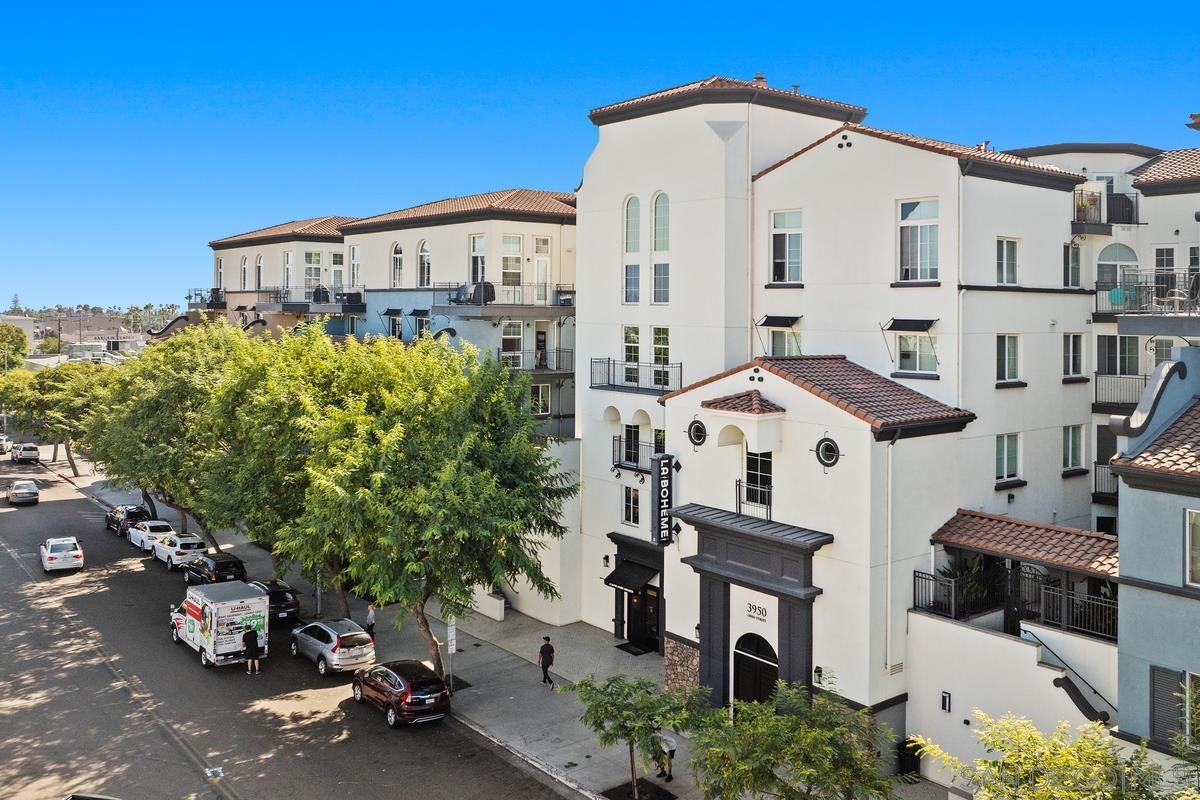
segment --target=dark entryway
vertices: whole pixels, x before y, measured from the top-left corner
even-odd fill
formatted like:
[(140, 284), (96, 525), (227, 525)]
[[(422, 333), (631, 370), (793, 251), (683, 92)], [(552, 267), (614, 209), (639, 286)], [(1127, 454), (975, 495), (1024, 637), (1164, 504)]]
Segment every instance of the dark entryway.
[(771, 698), (779, 675), (778, 658), (774, 650), (766, 640), (756, 634), (746, 634), (739, 638), (734, 648), (733, 685), (733, 700), (765, 702)]
[(627, 594), (627, 629), (626, 638), (633, 644), (646, 651), (655, 652), (659, 650), (659, 587), (647, 585), (640, 592)]
[(604, 583), (614, 589), (613, 636), (619, 639), (624, 639), (634, 648), (643, 652), (662, 652), (663, 648), (661, 620), (664, 616), (665, 599), (660, 586), (652, 585), (652, 581), (659, 584), (663, 560), (662, 548), (643, 540), (639, 540), (622, 533), (612, 532), (607, 536), (617, 547), (616, 564), (612, 572), (604, 579)]

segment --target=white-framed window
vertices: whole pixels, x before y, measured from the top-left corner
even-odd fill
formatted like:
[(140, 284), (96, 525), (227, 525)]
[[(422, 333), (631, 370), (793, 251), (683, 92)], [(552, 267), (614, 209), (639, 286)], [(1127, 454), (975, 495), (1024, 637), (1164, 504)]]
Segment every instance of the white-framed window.
[(391, 288), (398, 288), (402, 286), (403, 274), (403, 251), (401, 243), (395, 243), (392, 249), (391, 262)]
[(330, 263), (331, 267), (341, 267), (345, 265), (344, 253), (338, 252), (332, 252), (330, 255)]
[(292, 255), (291, 251), (285, 251), (283, 254), (283, 267), (284, 287), (286, 288), (292, 286)]
[(638, 253), (640, 246), (640, 201), (635, 195), (626, 200), (624, 211), (624, 253)]
[(479, 283), (486, 281), (486, 238), (484, 234), (472, 234), (470, 238), (470, 278), (472, 284)]
[(534, 415), (544, 416), (550, 413), (550, 384), (531, 384), (531, 393), (532, 407)]
[(622, 519), (625, 524), (636, 526), (640, 524), (640, 500), (638, 487), (625, 486), (623, 489), (623, 512)]
[(996, 283), (1002, 285), (1015, 285), (1017, 281), (1017, 239), (999, 237), (996, 241)]
[(897, 367), (899, 371), (906, 372), (937, 373), (938, 365), (936, 355), (936, 338), (928, 335), (911, 334), (897, 335), (897, 352), (898, 356)]
[(923, 200), (903, 201), (899, 202), (899, 271), (900, 281), (938, 280), (938, 234), (939, 202), (936, 198)]
[(1188, 251), (1189, 253), (1189, 270), (1200, 269), (1200, 246), (1190, 246)]
[(321, 266), (321, 253), (318, 251), (305, 251), (305, 266)]
[(624, 369), (624, 383), (638, 384), (639, 372), (638, 366), (640, 359), (640, 329), (636, 326), (622, 326), (623, 354), (626, 365)]
[(1155, 267), (1156, 271), (1173, 271), (1175, 264), (1175, 249), (1172, 247), (1155, 247)]
[(1135, 252), (1125, 244), (1113, 243), (1104, 247), (1097, 258), (1096, 286), (1097, 290), (1107, 290), (1118, 286), (1126, 276), (1132, 276), (1135, 283), (1138, 266), (1138, 260)]
[(1170, 361), (1172, 357), (1172, 353), (1174, 345), (1174, 339), (1171, 337), (1159, 337), (1154, 340), (1155, 366), (1166, 361)]
[(256, 290), (260, 290), (263, 288), (264, 266), (264, 257), (260, 254), (256, 259), (254, 285)]
[(1063, 278), (1063, 286), (1069, 288), (1077, 288), (1081, 287), (1081, 251), (1079, 245), (1067, 245), (1064, 249)]
[(352, 245), (350, 248), (350, 276), (349, 285), (353, 287), (361, 286), (360, 279), (361, 270), (360, 245)]
[(1019, 478), (1019, 434), (1015, 433), (998, 434), (995, 439), (995, 477), (997, 481), (1013, 480)]
[(420, 241), (418, 252), (418, 276), (417, 285), (420, 287), (427, 287), (431, 285), (431, 253), (427, 241)]
[(522, 280), (523, 237), (519, 235), (503, 234), (502, 239), (502, 286), (521, 286)]
[(240, 289), (246, 290), (248, 285), (248, 258), (243, 255), (241, 262)]
[(534, 236), (534, 243), (535, 247), (534, 252), (535, 255), (542, 255), (549, 256), (551, 253), (551, 237), (545, 236)]
[(652, 302), (656, 304), (665, 304), (669, 302), (670, 296), (670, 268), (668, 263), (655, 263), (653, 266), (653, 283)]
[(1115, 179), (1113, 175), (1093, 175), (1090, 180), (1105, 182), (1105, 190), (1106, 194), (1112, 194), (1114, 191), (1114, 187)]
[(501, 331), (501, 362), (510, 367), (517, 368), (522, 368), (523, 326), (521, 321), (508, 321), (503, 324)]
[(1078, 333), (1068, 333), (1063, 335), (1063, 354), (1062, 373), (1064, 377), (1075, 377), (1083, 375), (1083, 335)]
[(1018, 361), (1019, 345), (1019, 336), (1002, 334), (996, 336), (996, 382), (1002, 382), (1015, 381), (1019, 380), (1019, 365)]
[(1097, 343), (1097, 373), (1104, 375), (1139, 375), (1139, 350), (1138, 337), (1130, 336), (1098, 335), (1096, 339)]
[(668, 327), (652, 327), (652, 348), (653, 362), (656, 367), (653, 371), (653, 379), (655, 387), (670, 387), (670, 371), (667, 367), (670, 362), (670, 337)]
[(745, 451), (745, 498), (748, 502), (763, 505), (770, 505), (773, 475), (773, 456), (771, 451), (759, 452)]
[(216, 288), (224, 288), (223, 281), (223, 258), (216, 258)]
[(403, 317), (399, 316), (389, 316), (389, 335), (399, 339), (403, 339)]
[(1186, 530), (1187, 562), (1185, 566), (1185, 581), (1191, 586), (1200, 586), (1200, 511), (1188, 510), (1186, 514)]
[(769, 330), (770, 352), (771, 356), (793, 356), (801, 354), (799, 336), (796, 332), (785, 329), (773, 329)]
[(636, 304), (640, 302), (640, 266), (637, 264), (625, 264), (624, 269), (623, 292), (623, 303), (628, 304)]
[(320, 285), (321, 281), (321, 267), (318, 265), (305, 265), (304, 272), (304, 288), (311, 289)]
[(1078, 425), (1063, 426), (1063, 433), (1062, 442), (1063, 446), (1062, 455), (1062, 470), (1079, 469), (1083, 467), (1083, 425)]
[(652, 248), (653, 252), (664, 252), (670, 249), (669, 237), (670, 225), (669, 197), (664, 193), (660, 193), (655, 196), (653, 203), (653, 225)]
[(430, 318), (422, 316), (414, 318), (415, 336), (418, 338), (428, 333), (430, 329)]
[(358, 323), (359, 317), (354, 315), (348, 315), (345, 317), (346, 323), (346, 333), (349, 335), (357, 335), (358, 329)]
[(771, 232), (771, 283), (799, 283), (802, 279), (802, 210), (784, 210), (771, 212), (772, 227)]

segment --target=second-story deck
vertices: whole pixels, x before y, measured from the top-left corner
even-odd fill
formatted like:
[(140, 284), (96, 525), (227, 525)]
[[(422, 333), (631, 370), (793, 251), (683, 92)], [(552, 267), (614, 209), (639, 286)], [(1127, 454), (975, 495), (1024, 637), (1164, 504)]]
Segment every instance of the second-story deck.
[(573, 284), (535, 283), (496, 283), (486, 281), (474, 283), (439, 283), (432, 286), (434, 312), (450, 316), (490, 318), (508, 316), (550, 315), (557, 316), (575, 314), (575, 288)]

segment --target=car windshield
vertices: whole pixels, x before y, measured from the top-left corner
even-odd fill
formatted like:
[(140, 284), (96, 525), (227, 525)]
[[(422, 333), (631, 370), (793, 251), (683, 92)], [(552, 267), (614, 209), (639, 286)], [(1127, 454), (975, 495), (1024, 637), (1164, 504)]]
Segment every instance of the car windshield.
[(179, 543), (179, 548), (183, 550), (200, 550), (204, 548), (203, 542), (199, 541), (183, 541)]
[(291, 602), (295, 600), (295, 594), (289, 590), (277, 590), (270, 592), (270, 602)]
[(160, 524), (158, 525), (151, 525), (147, 526), (148, 531), (152, 533), (168, 533), (172, 531), (171, 526), (166, 524)]
[(29, 481), (17, 481), (12, 486), (12, 490), (17, 491), (36, 491), (36, 485)]
[(339, 641), (341, 646), (349, 648), (371, 644), (371, 638), (365, 633), (350, 633), (339, 635)]
[(59, 542), (50, 544), (49, 552), (54, 553), (61, 553), (73, 551), (77, 549), (77, 544), (69, 542)]

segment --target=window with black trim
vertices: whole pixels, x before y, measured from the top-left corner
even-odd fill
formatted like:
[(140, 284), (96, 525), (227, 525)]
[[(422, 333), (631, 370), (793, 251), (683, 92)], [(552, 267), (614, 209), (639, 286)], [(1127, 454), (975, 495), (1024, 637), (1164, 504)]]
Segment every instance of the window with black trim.
[(1017, 281), (1017, 239), (999, 237), (996, 242), (996, 283), (1000, 285), (1015, 285)]
[(1083, 465), (1083, 425), (1073, 425), (1063, 427), (1063, 439), (1062, 470), (1080, 469)]
[(640, 505), (639, 490), (635, 487), (626, 486), (622, 488), (624, 493), (623, 502), (623, 520), (625, 524), (632, 525), (640, 525)]
[(1063, 277), (1063, 286), (1069, 288), (1079, 288), (1081, 285), (1081, 254), (1080, 247), (1076, 245), (1065, 245), (1064, 250)]
[(531, 384), (531, 395), (533, 414), (541, 416), (550, 414), (550, 388), (549, 384)]
[(475, 234), (470, 236), (470, 275), (472, 283), (480, 283), (486, 281), (486, 237), (482, 234)]
[(1063, 334), (1063, 377), (1077, 377), (1083, 375), (1083, 335), (1076, 333)]
[(802, 279), (802, 212), (798, 210), (772, 211), (771, 266), (771, 283), (799, 283)]
[(628, 304), (636, 304), (640, 302), (640, 266), (636, 264), (625, 264), (624, 269), (623, 303)]
[(1019, 380), (1018, 358), (1019, 342), (1019, 336), (1002, 334), (996, 336), (996, 382), (1010, 382)]
[(773, 461), (771, 452), (756, 452), (746, 451), (746, 500), (751, 503), (770, 505), (771, 499)]

